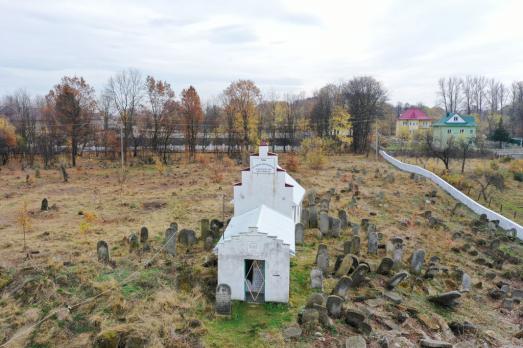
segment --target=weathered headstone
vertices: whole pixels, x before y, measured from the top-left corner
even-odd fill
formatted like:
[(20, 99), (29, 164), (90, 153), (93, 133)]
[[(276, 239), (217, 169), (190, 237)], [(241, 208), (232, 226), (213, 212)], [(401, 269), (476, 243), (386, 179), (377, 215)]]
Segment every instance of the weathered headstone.
[(376, 272), (379, 274), (384, 275), (388, 275), (392, 269), (394, 264), (393, 260), (391, 258), (387, 257), (386, 257), (384, 258), (383, 258)]
[(147, 227), (143, 226), (140, 231), (140, 242), (142, 243), (146, 243), (148, 240), (148, 231)]
[(421, 249), (417, 249), (412, 255), (410, 268), (411, 272), (415, 274), (420, 274), (422, 268), (424, 263), (425, 254), (425, 250)]
[(344, 299), (338, 296), (334, 295), (327, 296), (326, 307), (329, 315), (334, 318), (338, 318), (341, 316), (342, 312), (342, 307), (344, 300)]
[(183, 244), (187, 247), (189, 247), (196, 243), (197, 239), (196, 240), (196, 235), (194, 231), (189, 229), (182, 229), (179, 233), (178, 237), (178, 241)]
[(395, 274), (395, 275), (390, 278), (386, 285), (386, 287), (388, 290), (392, 290), (393, 289), (397, 286), (405, 279), (409, 276), (409, 273), (405, 271), (402, 271)]
[(304, 228), (303, 224), (299, 223), (298, 222), (295, 226), (295, 243), (299, 245), (302, 245), (304, 242)]
[(110, 257), (109, 248), (107, 242), (100, 240), (97, 244), (97, 253), (98, 261), (103, 263), (107, 263), (110, 261)]
[(352, 280), (352, 282), (351, 287), (355, 288), (361, 285), (365, 280), (365, 278), (367, 274), (370, 270), (369, 266), (365, 263), (360, 263), (355, 270), (351, 276)]
[(459, 291), (451, 291), (449, 292), (429, 297), (428, 299), (429, 301), (445, 307), (452, 307), (456, 305), (457, 305), (457, 298), (458, 300), (461, 296), (461, 295)]
[(352, 224), (352, 235), (355, 236), (359, 236), (360, 226), (361, 225), (356, 224)]
[(372, 231), (368, 233), (368, 254), (374, 255), (377, 254), (379, 243), (378, 239), (378, 235), (376, 232)]
[(323, 212), (324, 212), (328, 213), (330, 204), (330, 200), (326, 199), (322, 199), (320, 202), (320, 213)]
[(316, 264), (319, 269), (324, 273), (322, 274), (327, 274), (327, 273), (329, 269), (329, 259), (327, 246), (324, 244), (319, 244), (316, 259)]
[(354, 264), (355, 260), (351, 254), (346, 254), (343, 258), (341, 263), (337, 269), (335, 274), (338, 278), (344, 275), (348, 275), (349, 271), (354, 267), (355, 269)]
[(216, 289), (216, 305), (215, 310), (217, 315), (231, 316), (232, 312), (231, 301), (231, 289), (229, 285), (225, 284), (219, 284)]
[(340, 221), (340, 225), (341, 229), (347, 229), (349, 225), (348, 219), (348, 215), (346, 211), (342, 209), (338, 211), (338, 217)]
[(347, 292), (352, 285), (352, 280), (351, 278), (347, 276), (343, 276), (338, 282), (332, 292), (333, 295), (336, 295), (344, 299), (347, 293)]
[(340, 229), (340, 220), (336, 218), (331, 218), (330, 220), (331, 224), (330, 229), (330, 236), (336, 238), (338, 238), (339, 237), (341, 232)]
[(365, 218), (363, 219), (362, 219), (360, 224), (361, 228), (364, 232), (368, 232), (367, 231), (369, 224), (369, 220)]
[(301, 212), (301, 215), (300, 220), (302, 224), (305, 228), (309, 228), (309, 209), (306, 207), (304, 207)]
[(330, 236), (329, 235), (329, 226), (330, 224), (329, 217), (326, 212), (321, 211), (319, 215), (319, 220), (318, 225), (319, 223), (319, 229), (322, 237)]
[(131, 233), (128, 238), (129, 247), (130, 251), (132, 251), (138, 249), (139, 245), (139, 239), (136, 233)]
[(44, 198), (41, 202), (41, 211), (48, 211), (49, 209), (48, 203), (48, 199), (46, 198)]
[(403, 239), (399, 237), (395, 237), (391, 239), (392, 247), (392, 253), (393, 257), (392, 258), (395, 266), (401, 265), (402, 261), (403, 251)]
[(176, 236), (178, 227), (176, 223), (171, 223), (170, 227), (165, 231), (165, 249), (168, 253), (172, 255), (176, 255)]
[(308, 207), (309, 219), (309, 228), (317, 228), (318, 226), (318, 212), (316, 206), (313, 205)]
[(210, 230), (214, 238), (215, 239), (219, 238), (221, 234), (221, 231), (224, 226), (224, 223), (221, 221), (217, 219), (212, 219), (210, 222)]
[(322, 291), (323, 289), (323, 272), (318, 268), (313, 268), (310, 273), (311, 283), (311, 288), (314, 289), (318, 289)]
[(472, 284), (472, 280), (470, 276), (466, 273), (463, 273), (462, 277), (461, 290), (463, 292), (468, 292), (471, 290)]
[(354, 235), (351, 241), (351, 247), (350, 252), (355, 255), (360, 255), (360, 249), (361, 243), (360, 238), (358, 235)]

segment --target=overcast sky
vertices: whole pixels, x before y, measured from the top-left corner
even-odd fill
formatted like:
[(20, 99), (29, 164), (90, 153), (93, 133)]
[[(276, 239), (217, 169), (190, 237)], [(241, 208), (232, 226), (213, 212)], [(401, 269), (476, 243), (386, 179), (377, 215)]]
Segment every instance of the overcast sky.
[(523, 79), (523, 1), (442, 0), (338, 1), (270, 0), (190, 1), (92, 1), (0, 0), (0, 96), (22, 87), (34, 94), (44, 94), (65, 75), (81, 75), (99, 91), (112, 74), (129, 67), (137, 68), (144, 74), (169, 81), (177, 93), (192, 83), (205, 101), (214, 98), (232, 81), (238, 79), (253, 79), (265, 94), (305, 91), (308, 96), (328, 82), (338, 82), (359, 75), (371, 75), (382, 81), (389, 92), (389, 100), (435, 105), (438, 77), (454, 75), (479, 74), (497, 78), (507, 83)]

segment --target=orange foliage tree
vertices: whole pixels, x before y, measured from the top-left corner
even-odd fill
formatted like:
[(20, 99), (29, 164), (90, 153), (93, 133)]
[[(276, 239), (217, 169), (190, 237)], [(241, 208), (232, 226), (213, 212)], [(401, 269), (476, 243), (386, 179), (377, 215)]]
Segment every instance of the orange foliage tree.
[(190, 159), (194, 159), (196, 150), (197, 138), (198, 131), (203, 119), (203, 112), (201, 106), (199, 95), (194, 87), (190, 86), (189, 88), (182, 91), (181, 110), (183, 121), (183, 125), (185, 136), (186, 149), (189, 154)]

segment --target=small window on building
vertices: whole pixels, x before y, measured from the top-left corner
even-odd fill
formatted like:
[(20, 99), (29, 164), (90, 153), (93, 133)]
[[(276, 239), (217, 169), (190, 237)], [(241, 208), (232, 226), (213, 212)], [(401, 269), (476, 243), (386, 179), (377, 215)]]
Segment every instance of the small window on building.
[(464, 129), (460, 129), (460, 132), (461, 134), (464, 133)]
[(458, 117), (456, 116), (454, 116), (453, 120), (456, 121), (458, 120)]
[(473, 130), (471, 128), (470, 133), (471, 134), (473, 134)]
[(451, 133), (451, 129), (448, 129), (447, 132), (449, 135)]

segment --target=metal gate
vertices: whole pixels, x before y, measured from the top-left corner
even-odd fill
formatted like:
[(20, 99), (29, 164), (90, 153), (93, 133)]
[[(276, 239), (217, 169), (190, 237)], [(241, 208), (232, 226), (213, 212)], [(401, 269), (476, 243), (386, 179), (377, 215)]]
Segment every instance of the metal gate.
[(263, 303), (265, 300), (264, 296), (265, 284), (265, 273), (264, 271), (265, 261), (261, 260), (251, 260), (245, 259), (245, 272), (244, 276), (245, 294), (245, 299), (247, 302), (258, 303)]

